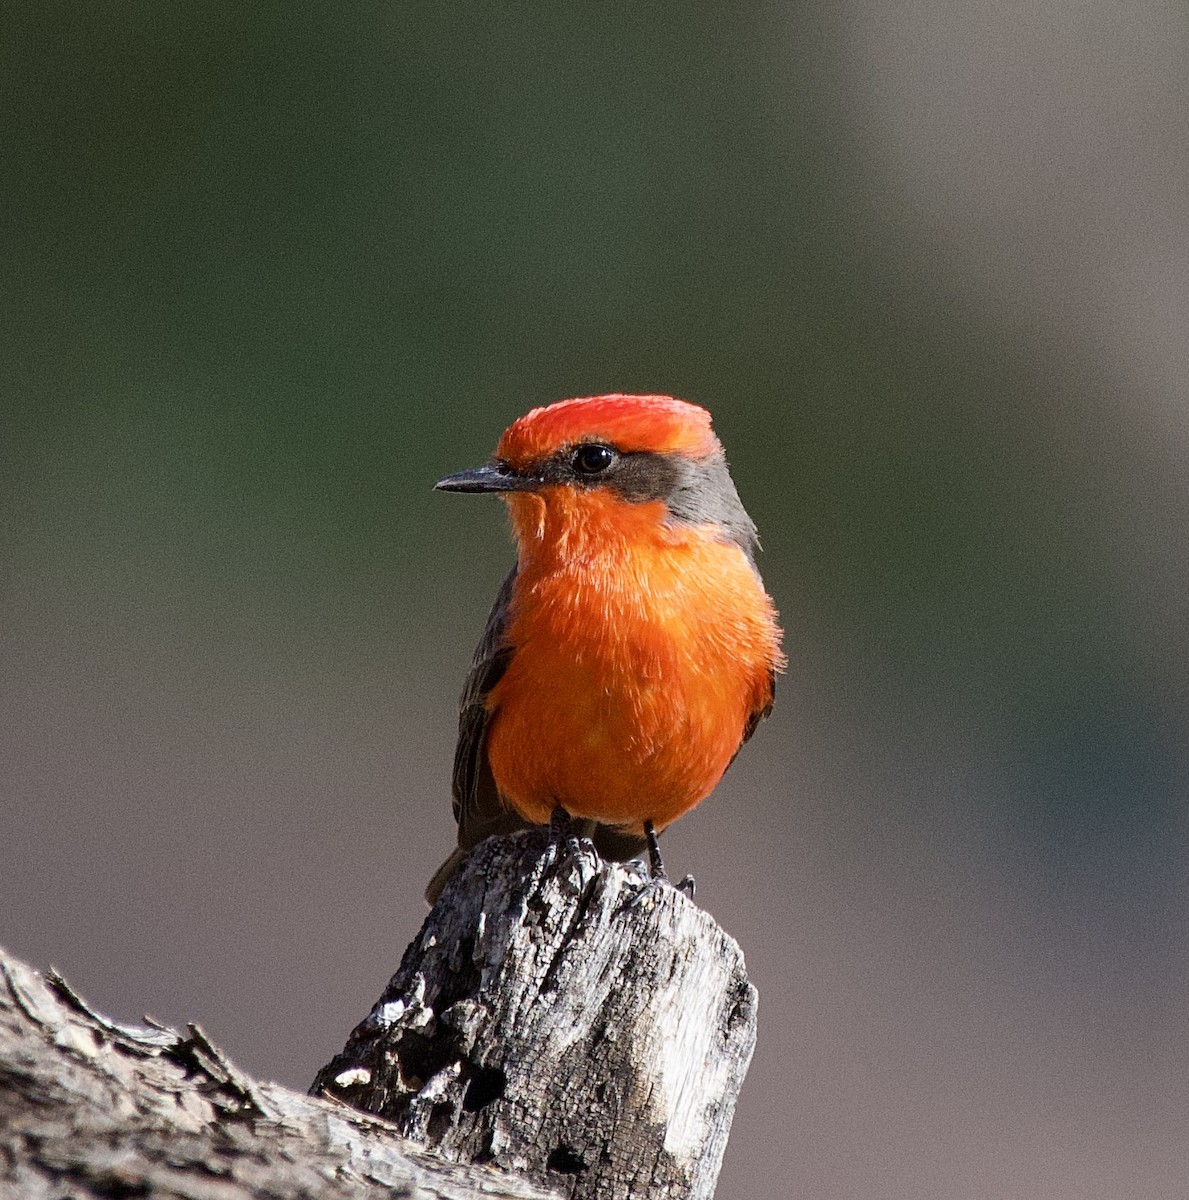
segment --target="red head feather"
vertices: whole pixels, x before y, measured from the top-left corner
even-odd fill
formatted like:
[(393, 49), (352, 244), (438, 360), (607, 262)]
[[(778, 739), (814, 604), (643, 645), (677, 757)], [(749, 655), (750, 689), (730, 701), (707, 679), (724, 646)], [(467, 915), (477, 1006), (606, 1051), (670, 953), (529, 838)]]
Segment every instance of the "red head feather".
[(498, 457), (519, 468), (548, 457), (565, 446), (586, 441), (606, 442), (625, 452), (681, 453), (692, 457), (706, 457), (722, 449), (712, 430), (710, 412), (694, 404), (667, 396), (613, 394), (571, 399), (536, 408), (514, 422), (503, 434), (496, 452)]

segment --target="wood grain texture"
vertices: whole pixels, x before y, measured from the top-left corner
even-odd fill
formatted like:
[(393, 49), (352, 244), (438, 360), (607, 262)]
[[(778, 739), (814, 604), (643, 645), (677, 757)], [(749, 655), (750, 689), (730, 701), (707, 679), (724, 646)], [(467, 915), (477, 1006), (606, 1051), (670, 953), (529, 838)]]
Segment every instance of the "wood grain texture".
[(482, 1168), (449, 1164), (406, 1142), (389, 1123), (244, 1076), (193, 1024), (186, 1037), (166, 1027), (121, 1025), (94, 1012), (56, 975), (45, 976), (0, 951), (0, 1197), (24, 1200), (131, 1200), (142, 1196), (161, 1200), (423, 1200), (547, 1200), (546, 1194), (518, 1178)]
[(320, 1072), (312, 1088), (391, 1121), (406, 1135), (452, 1161), (494, 1164), (581, 1200), (708, 1200), (713, 1194), (736, 1100), (755, 1044), (756, 999), (738, 946), (694, 903), (668, 885), (654, 887), (635, 905), (644, 878), (636, 866), (602, 862), (587, 843), (549, 845), (541, 831), (491, 839), (479, 847), (443, 892), (383, 994), (339, 1055)]
[(485, 842), (448, 886), (376, 1007), (315, 1082), (330, 1098), (316, 1099), (248, 1078), (193, 1024), (185, 1035), (160, 1026), (119, 1024), (93, 1011), (57, 974), (42, 975), (0, 950), (0, 1197), (39, 1200), (158, 1197), (168, 1200), (353, 1200), (406, 1197), (418, 1200), (543, 1199), (548, 1195), (623, 1200), (706, 1200), (712, 1195), (737, 1096), (754, 1045), (756, 1000), (737, 945), (688, 899), (664, 884), (633, 905), (643, 879), (635, 867), (604, 863), (587, 847), (551, 846), (535, 831)]

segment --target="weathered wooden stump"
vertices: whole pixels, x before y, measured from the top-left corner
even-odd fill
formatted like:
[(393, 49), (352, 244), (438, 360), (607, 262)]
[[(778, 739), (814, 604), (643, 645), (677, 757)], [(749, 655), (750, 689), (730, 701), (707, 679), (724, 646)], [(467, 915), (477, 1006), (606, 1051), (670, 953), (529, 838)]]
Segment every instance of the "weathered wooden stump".
[(331, 1099), (315, 1099), (252, 1080), (232, 1065), (195, 1025), (185, 1035), (163, 1027), (119, 1024), (93, 1011), (56, 974), (44, 977), (0, 950), (0, 1195), (42, 1200), (151, 1196), (177, 1200), (258, 1200), (279, 1196), (322, 1200), (523, 1198), (561, 1194), (605, 1200), (679, 1200), (711, 1196), (738, 1091), (754, 1042), (755, 1000), (737, 946), (694, 904), (667, 886), (631, 907), (642, 880), (633, 868), (599, 863), (589, 854), (548, 853), (539, 834), (486, 843), (443, 894), (381, 1000), (316, 1083)]
[(644, 879), (636, 866), (604, 863), (590, 850), (548, 846), (543, 833), (531, 832), (485, 842), (446, 888), (380, 999), (337, 1057), (319, 1072), (312, 1089), (394, 1122), (403, 1134), (450, 1160), (501, 1166), (577, 1200), (704, 1200), (712, 1196), (738, 1094), (755, 1042), (756, 999), (738, 945), (689, 899), (669, 886), (656, 887), (634, 905)]

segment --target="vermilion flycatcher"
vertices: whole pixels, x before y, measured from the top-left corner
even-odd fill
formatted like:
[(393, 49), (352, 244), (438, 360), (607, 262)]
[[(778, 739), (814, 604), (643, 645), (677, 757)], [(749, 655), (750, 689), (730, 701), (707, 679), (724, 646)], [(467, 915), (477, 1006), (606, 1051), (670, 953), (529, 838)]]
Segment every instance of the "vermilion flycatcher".
[(498, 594), (464, 687), (453, 776), (453, 806), (458, 825), (458, 848), (432, 879), (426, 894), (432, 903), (467, 851), (488, 836), (548, 821), (562, 809), (608, 858), (625, 859), (649, 850), (654, 877), (664, 877), (655, 834), (707, 796), (773, 703), (775, 672), (783, 666), (776, 612), (755, 566), (756, 529), (740, 501), (707, 410), (671, 397), (617, 394), (568, 400), (531, 411), (504, 431), (491, 464), (448, 476), (435, 485), (450, 492), (497, 492), (510, 509), (519, 558)]

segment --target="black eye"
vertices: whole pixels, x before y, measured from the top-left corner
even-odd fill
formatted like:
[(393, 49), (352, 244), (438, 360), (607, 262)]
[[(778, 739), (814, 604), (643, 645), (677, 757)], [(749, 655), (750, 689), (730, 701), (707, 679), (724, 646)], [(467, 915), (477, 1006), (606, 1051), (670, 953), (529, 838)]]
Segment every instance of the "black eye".
[(606, 471), (615, 461), (617, 456), (614, 450), (604, 445), (594, 444), (584, 444), (574, 450), (571, 461), (574, 469), (579, 473), (585, 475), (595, 475)]

